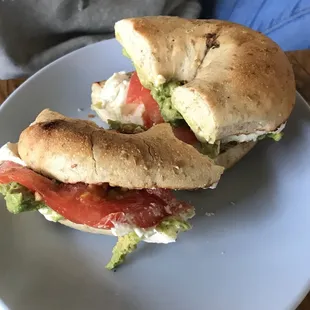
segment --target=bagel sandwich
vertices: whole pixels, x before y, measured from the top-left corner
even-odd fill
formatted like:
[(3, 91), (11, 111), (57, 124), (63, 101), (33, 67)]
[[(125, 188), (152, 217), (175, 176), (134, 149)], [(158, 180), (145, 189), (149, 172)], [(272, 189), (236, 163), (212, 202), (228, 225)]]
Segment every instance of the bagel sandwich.
[(148, 128), (158, 123), (167, 122), (179, 130), (185, 142), (198, 145), (203, 153), (213, 158), (231, 166), (231, 154), (223, 156), (229, 150), (237, 161), (253, 147), (257, 141), (268, 137), (278, 141), (282, 136), (282, 132), (295, 104), (295, 82), (292, 68), (285, 54), (275, 42), (260, 33), (241, 25), (225, 21), (185, 19), (177, 17), (158, 16), (131, 18), (120, 20), (115, 25), (115, 36), (123, 47), (123, 54), (131, 59), (135, 68), (135, 72), (117, 72), (105, 81), (92, 83), (92, 107), (103, 121), (140, 124)]
[(123, 261), (126, 255), (134, 250), (140, 241), (155, 243), (169, 243), (175, 241), (179, 232), (190, 229), (189, 219), (194, 216), (194, 208), (190, 204), (176, 200), (171, 189), (192, 189), (209, 187), (218, 181), (224, 170), (207, 157), (201, 154), (194, 148), (176, 138), (169, 124), (159, 124), (145, 131), (136, 126), (119, 130), (106, 130), (89, 121), (69, 118), (49, 110), (43, 110), (31, 125), (22, 132), (17, 143), (7, 143), (0, 150), (0, 192), (4, 197), (8, 210), (15, 215), (27, 211), (39, 211), (47, 220), (60, 223), (79, 230), (92, 233), (113, 235), (119, 238), (107, 267), (112, 270)]

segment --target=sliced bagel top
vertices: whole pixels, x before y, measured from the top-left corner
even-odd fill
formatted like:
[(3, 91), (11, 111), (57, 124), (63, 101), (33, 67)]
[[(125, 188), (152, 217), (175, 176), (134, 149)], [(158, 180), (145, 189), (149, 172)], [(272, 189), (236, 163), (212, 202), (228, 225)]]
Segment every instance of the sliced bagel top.
[(120, 21), (115, 24), (116, 37), (123, 46), (131, 58), (136, 68), (141, 81), (145, 87), (151, 88), (172, 81), (183, 81), (184, 85), (175, 88), (172, 93), (172, 103), (198, 137), (211, 143), (215, 141), (243, 134), (261, 134), (275, 130), (288, 119), (295, 102), (295, 83), (292, 67), (285, 54), (276, 43), (262, 34), (246, 27), (226, 21), (185, 19), (176, 17), (159, 16), (151, 17), (128, 18)]
[(112, 186), (117, 186), (131, 189), (136, 188), (160, 188), (183, 189), (205, 188), (217, 182), (223, 172), (223, 167), (215, 165), (213, 161), (206, 156), (201, 154), (193, 147), (179, 140), (175, 137), (169, 124), (156, 125), (149, 130), (138, 134), (123, 134), (101, 128), (94, 123), (89, 121), (68, 118), (58, 113), (47, 110), (43, 110), (33, 124), (22, 132), (19, 139), (18, 148), (21, 159), (32, 169), (42, 174), (66, 183), (73, 183), (82, 182), (90, 184), (108, 183)]

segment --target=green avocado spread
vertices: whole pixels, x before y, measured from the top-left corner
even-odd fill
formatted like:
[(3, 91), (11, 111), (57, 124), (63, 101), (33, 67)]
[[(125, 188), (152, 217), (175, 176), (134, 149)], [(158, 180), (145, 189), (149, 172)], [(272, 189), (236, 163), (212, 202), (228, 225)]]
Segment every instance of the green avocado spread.
[(166, 83), (156, 87), (155, 86), (151, 87), (151, 94), (152, 96), (158, 104), (162, 115), (163, 119), (167, 122), (174, 124), (178, 123), (181, 119), (183, 122), (183, 118), (182, 116), (174, 107), (171, 100), (171, 96), (174, 89), (183, 84), (180, 82), (176, 82), (173, 81)]
[(284, 134), (281, 132), (279, 133), (271, 133), (263, 135), (262, 135), (257, 139), (261, 140), (266, 138), (270, 138), (277, 142), (281, 140)]
[(120, 133), (129, 134), (133, 134), (140, 133), (146, 131), (146, 128), (143, 126), (137, 124), (129, 123), (122, 123), (118, 121), (108, 120), (109, 128), (110, 130), (114, 130)]
[(4, 197), (8, 211), (14, 214), (17, 214), (28, 211), (36, 211), (40, 209), (41, 213), (49, 217), (52, 221), (56, 222), (64, 218), (50, 208), (42, 201), (36, 199), (33, 193), (23, 186), (15, 182), (6, 184), (0, 184), (0, 192)]
[[(127, 255), (133, 252), (137, 247), (139, 243), (143, 238), (138, 236), (135, 232), (131, 232), (126, 235), (119, 237), (117, 242), (112, 251), (112, 256), (109, 262), (106, 266), (107, 269), (112, 270), (116, 268), (123, 263)], [(155, 228), (157, 232), (162, 233), (168, 236), (173, 239), (176, 239), (179, 233), (191, 229), (191, 225), (186, 221), (181, 219), (175, 218), (166, 218)], [(194, 216), (194, 210), (185, 217), (190, 218)]]
[(23, 186), (15, 182), (5, 184), (0, 184), (0, 192), (4, 197), (8, 211), (14, 214), (16, 214), (27, 211), (33, 211), (47, 206), (41, 201), (36, 201), (33, 193)]
[(176, 239), (179, 233), (187, 231), (191, 229), (191, 226), (187, 221), (181, 220), (174, 218), (166, 218), (168, 219), (164, 219), (156, 228), (156, 230), (165, 234), (171, 238), (174, 239)]
[(112, 257), (110, 261), (106, 266), (106, 268), (110, 270), (114, 269), (118, 266), (124, 262), (126, 256), (131, 253), (136, 249), (138, 244), (141, 240), (135, 232), (134, 232), (129, 233), (129, 234), (119, 237), (117, 242), (112, 251)]
[[(48, 216), (49, 220), (56, 222), (64, 218), (47, 206), (43, 201), (37, 200), (33, 193), (23, 186), (15, 182), (5, 184), (0, 184), (0, 192), (4, 197), (8, 211), (14, 214), (17, 214), (28, 211), (35, 211), (39, 210), (43, 215)], [(139, 237), (135, 232), (130, 232), (129, 234), (119, 237), (117, 243), (113, 249), (112, 253), (112, 257), (110, 261), (106, 266), (107, 269), (114, 269), (118, 266), (123, 263), (127, 255), (131, 253), (136, 249), (139, 242), (143, 240), (143, 237)], [(176, 239), (178, 234), (191, 228), (190, 224), (185, 221), (182, 216), (182, 219), (174, 218), (165, 218), (156, 228), (157, 231), (165, 234), (171, 238)], [(184, 218), (188, 219), (195, 215), (193, 210), (184, 216)]]

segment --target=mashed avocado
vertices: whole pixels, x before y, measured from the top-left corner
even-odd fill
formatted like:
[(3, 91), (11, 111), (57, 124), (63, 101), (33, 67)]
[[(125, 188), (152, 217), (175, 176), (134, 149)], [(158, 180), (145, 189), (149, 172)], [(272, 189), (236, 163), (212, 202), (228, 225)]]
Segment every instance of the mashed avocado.
[(173, 218), (169, 218), (164, 220), (156, 227), (156, 230), (163, 233), (167, 235), (173, 239), (176, 239), (178, 235), (180, 232), (184, 232), (191, 229), (191, 225), (188, 222), (181, 220)]
[(183, 121), (183, 118), (181, 114), (173, 107), (171, 99), (171, 94), (174, 89), (183, 84), (180, 82), (176, 82), (173, 81), (166, 83), (156, 87), (153, 86), (151, 89), (151, 94), (158, 104), (162, 115), (163, 119), (167, 122), (174, 124), (181, 120)]
[(121, 264), (122, 264), (125, 259), (126, 256), (131, 253), (136, 249), (138, 244), (141, 240), (134, 231), (124, 236), (118, 237), (118, 240), (112, 251), (112, 257), (110, 261), (106, 266), (106, 268), (110, 270), (114, 269)]
[(13, 182), (8, 184), (0, 184), (0, 192), (4, 197), (8, 211), (14, 214), (16, 214), (27, 211), (33, 211), (47, 206), (43, 202), (35, 200), (34, 194), (24, 187), (16, 182)]
[(23, 186), (15, 182), (6, 184), (0, 184), (0, 192), (4, 197), (8, 211), (14, 214), (18, 214), (22, 212), (39, 210), (39, 212), (53, 221), (56, 222), (64, 218), (47, 206), (44, 202), (36, 200), (33, 193)]
[[(6, 201), (8, 211), (14, 214), (18, 214), (27, 211), (38, 211), (45, 216), (48, 220), (56, 222), (64, 218), (47, 206), (46, 206), (44, 202), (36, 200), (33, 193), (23, 186), (15, 182), (7, 184), (0, 184), (0, 192)], [(129, 234), (119, 237), (117, 243), (113, 249), (112, 253), (112, 257), (110, 261), (106, 266), (107, 269), (113, 269), (120, 265), (125, 260), (126, 256), (134, 251), (140, 241), (144, 240), (143, 237), (139, 237), (135, 232), (130, 232)], [(158, 233), (164, 234), (175, 240), (180, 232), (186, 231), (190, 229), (191, 225), (183, 219), (184, 218), (188, 219), (194, 216), (194, 210), (189, 213), (184, 215), (182, 219), (174, 218), (168, 218), (162, 221), (155, 229)]]
[(284, 134), (281, 132), (279, 133), (271, 133), (263, 135), (258, 138), (260, 140), (267, 138), (270, 138), (277, 142), (281, 140)]
[(140, 125), (135, 124), (131, 123), (124, 124), (118, 121), (108, 120), (109, 128), (111, 130), (115, 130), (118, 132), (126, 134), (133, 134), (140, 133), (146, 131), (146, 128)]
[[(124, 236), (118, 237), (118, 240), (112, 251), (112, 257), (110, 261), (105, 267), (110, 270), (114, 269), (118, 266), (123, 263), (127, 255), (131, 253), (136, 249), (139, 242), (143, 240), (143, 238), (138, 236), (135, 232), (131, 232)], [(157, 232), (162, 233), (166, 235), (175, 240), (180, 232), (183, 232), (191, 229), (191, 225), (187, 221), (175, 218), (167, 218), (160, 223), (155, 229)], [(194, 211), (186, 216), (188, 218), (194, 217)]]

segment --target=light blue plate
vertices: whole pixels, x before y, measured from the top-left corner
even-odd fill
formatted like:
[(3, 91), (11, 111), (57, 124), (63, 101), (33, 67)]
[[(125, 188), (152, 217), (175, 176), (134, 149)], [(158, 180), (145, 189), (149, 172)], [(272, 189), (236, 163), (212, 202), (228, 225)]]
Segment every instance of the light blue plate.
[[(82, 233), (47, 221), (37, 212), (13, 216), (6, 211), (3, 200), (0, 201), (0, 297), (10, 309), (49, 310), (61, 309), (160, 310), (222, 309), (251, 310), (273, 310), (294, 308), (309, 288), (310, 270), (310, 115), (308, 105), (297, 95), (297, 104), (281, 142), (263, 141), (243, 160), (224, 175), (217, 189), (178, 194), (183, 198), (193, 203), (197, 208), (198, 216), (193, 220), (194, 228), (189, 232), (181, 235), (177, 243), (169, 245), (157, 245), (143, 244), (116, 273), (107, 271), (104, 267), (110, 257), (115, 238)], [(0, 109), (0, 144), (17, 141), (20, 131), (30, 124), (42, 109), (50, 108), (72, 117), (87, 118), (90, 104), (90, 87), (92, 82), (108, 78), (113, 72), (132, 69), (130, 62), (121, 54), (121, 48), (116, 41), (111, 40), (84, 48), (57, 61), (37, 73), (13, 94)], [(216, 214), (208, 217), (206, 212)]]

